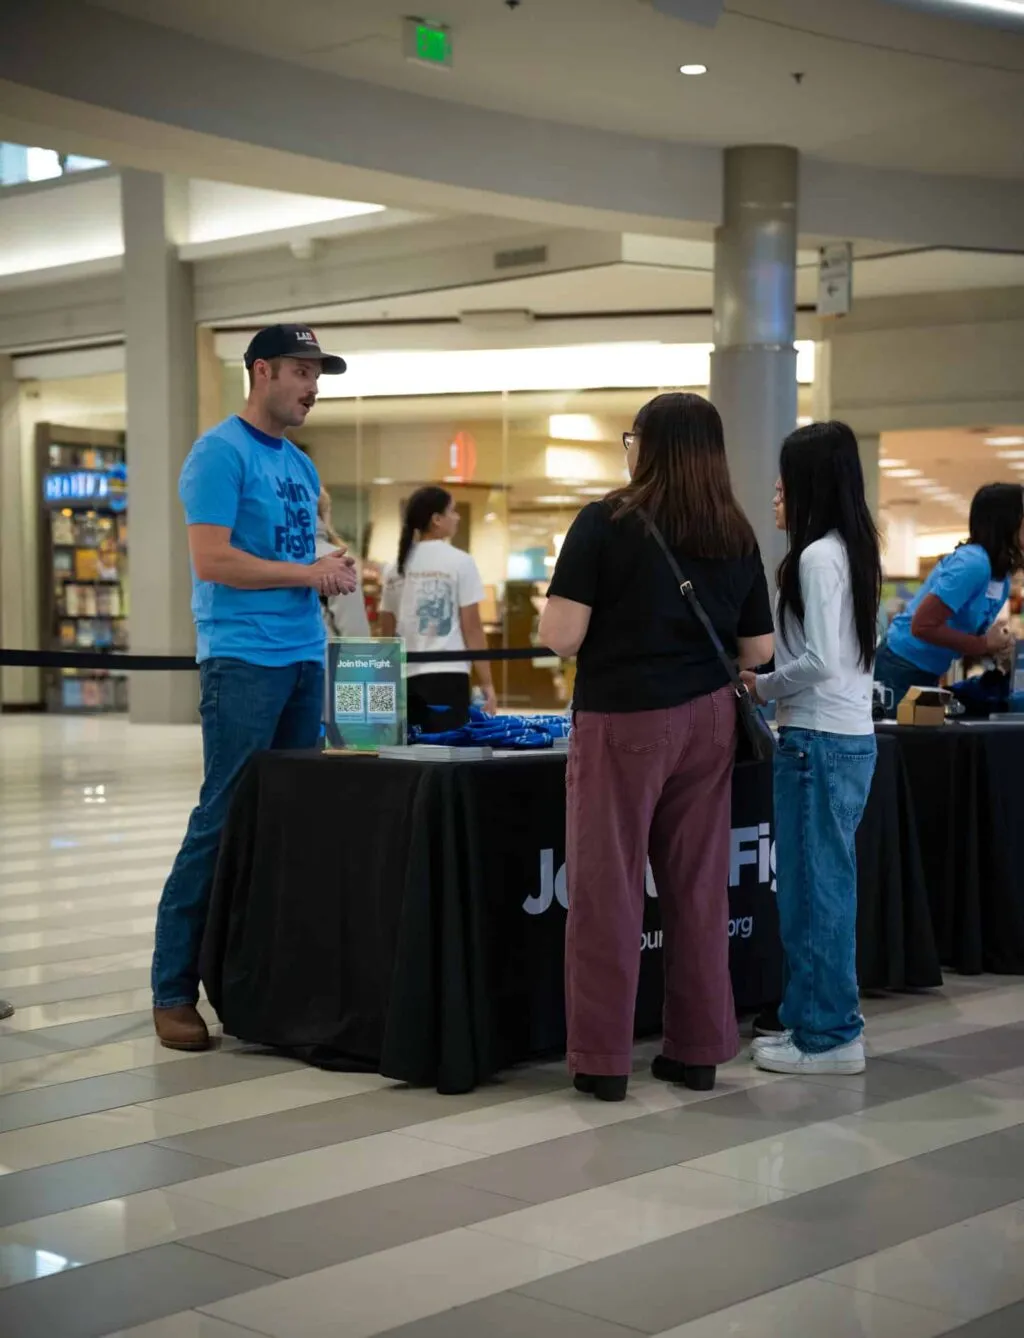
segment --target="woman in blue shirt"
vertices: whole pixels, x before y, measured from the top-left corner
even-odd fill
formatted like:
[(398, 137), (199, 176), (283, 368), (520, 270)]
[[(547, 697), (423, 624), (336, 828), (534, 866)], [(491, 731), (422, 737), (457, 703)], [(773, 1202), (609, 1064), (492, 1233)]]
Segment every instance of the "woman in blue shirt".
[(911, 686), (936, 686), (957, 658), (995, 655), (1006, 649), (1011, 639), (1007, 626), (994, 622), (1009, 598), (1011, 573), (1024, 567), (1024, 486), (1017, 484), (989, 484), (979, 490), (972, 501), (969, 524), (970, 540), (939, 561), (907, 609), (894, 619), (875, 659), (875, 680), (892, 691), (891, 716)]

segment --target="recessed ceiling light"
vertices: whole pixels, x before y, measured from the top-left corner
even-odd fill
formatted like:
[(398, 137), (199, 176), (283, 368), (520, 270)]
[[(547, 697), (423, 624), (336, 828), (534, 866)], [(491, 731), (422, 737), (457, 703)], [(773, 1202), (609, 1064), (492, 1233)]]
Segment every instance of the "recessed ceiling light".
[(879, 469), (886, 470), (905, 467), (906, 463), (904, 460), (888, 457), (881, 457), (879, 460)]
[(1024, 436), (1018, 435), (988, 437), (985, 439), (987, 444), (994, 447), (1001, 447), (1024, 446)]
[(922, 471), (909, 468), (892, 468), (886, 471), (889, 478), (896, 479), (905, 479), (920, 478), (922, 475)]
[(685, 63), (678, 68), (681, 75), (694, 77), (703, 75), (707, 73), (708, 67), (702, 63), (697, 62), (693, 63)]
[(1007, 461), (1020, 460), (1024, 460), (1024, 451), (999, 451), (999, 458)]

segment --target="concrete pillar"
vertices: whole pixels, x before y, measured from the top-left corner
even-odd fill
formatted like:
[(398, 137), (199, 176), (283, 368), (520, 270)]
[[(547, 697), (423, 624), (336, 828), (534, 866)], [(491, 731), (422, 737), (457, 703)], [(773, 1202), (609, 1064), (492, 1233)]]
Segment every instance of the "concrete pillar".
[[(186, 239), (188, 201), (186, 180), (128, 168), (120, 175), (125, 248), (124, 281), (129, 501), (129, 550), (131, 585), (130, 644), (134, 652), (189, 654), (194, 650), (187, 537), (177, 489), (179, 472), (194, 438), (197, 419), (196, 356), (191, 267), (177, 259), (177, 245)], [(185, 723), (197, 720), (197, 677), (187, 673), (135, 673), (130, 686), (130, 717), (140, 723)]]
[[(32, 433), (23, 430), (19, 385), (14, 376), (12, 358), (0, 354), (0, 513), (4, 517), (0, 530), (0, 643), (11, 649), (37, 649), (39, 644), (37, 577), (38, 547), (37, 520), (39, 508)], [(4, 667), (2, 671), (2, 700), (4, 707), (30, 707), (40, 701), (40, 677), (37, 669)]]
[(722, 415), (735, 490), (756, 531), (767, 569), (783, 556), (785, 539), (774, 528), (772, 500), (781, 443), (797, 422), (797, 390), (795, 338), (798, 154), (795, 149), (773, 146), (727, 148), (724, 157), (724, 222), (715, 235), (714, 332), (715, 349), (711, 361), (711, 397)]

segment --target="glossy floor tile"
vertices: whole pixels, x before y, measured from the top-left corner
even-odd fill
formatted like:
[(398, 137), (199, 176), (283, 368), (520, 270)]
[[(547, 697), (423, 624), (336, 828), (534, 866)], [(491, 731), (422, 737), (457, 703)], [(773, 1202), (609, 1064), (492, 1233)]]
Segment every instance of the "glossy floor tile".
[(743, 1212), (749, 1211), (783, 1197), (780, 1190), (682, 1167), (667, 1168), (515, 1212), (493, 1221), (478, 1224), (474, 1229), (508, 1240), (519, 1241), (585, 1260), (597, 1260)]
[(257, 1289), (251, 1293), (203, 1308), (212, 1315), (278, 1338), (366, 1338), (422, 1316), (429, 1315), (572, 1268), (579, 1260), (519, 1242), (502, 1240), (460, 1228), (299, 1278)]
[(167, 1190), (152, 1190), (127, 1197), (98, 1203), (0, 1230), (0, 1285), (8, 1286), (40, 1275), (35, 1271), (24, 1272), (26, 1256), (66, 1259), (67, 1268), (141, 1250), (233, 1225), (239, 1216), (225, 1208)]
[(654, 1082), (646, 1069), (658, 1043), (639, 1045), (628, 1100), (605, 1106), (571, 1092), (556, 1061), (519, 1071), (480, 1091), (449, 1099), (368, 1075), (327, 1074), (222, 1036), (207, 1004), (217, 1048), (201, 1056), (163, 1050), (152, 1037), (148, 977), (155, 906), (196, 795), (201, 771), (197, 730), (134, 728), (119, 720), (0, 717), (0, 990), (19, 1010), (0, 1030), (0, 1332), (7, 1338), (340, 1338), (380, 1334), (412, 1338), (773, 1338), (926, 1338), (963, 1329), (963, 1338), (1018, 1338), (1024, 1327), (1024, 979), (951, 977), (941, 990), (864, 1000), (870, 1063), (864, 1075), (793, 1079), (759, 1073), (744, 1055), (721, 1070), (715, 1092), (697, 1094)]
[(860, 1291), (928, 1307), (970, 1320), (1024, 1299), (1024, 1202), (1018, 1202), (906, 1242), (823, 1274), (824, 1280)]
[(777, 1290), (664, 1332), (659, 1338), (778, 1338), (786, 1335), (819, 1335), (823, 1338), (933, 1338), (949, 1331), (949, 1315), (864, 1292), (843, 1289), (819, 1279), (809, 1279)]

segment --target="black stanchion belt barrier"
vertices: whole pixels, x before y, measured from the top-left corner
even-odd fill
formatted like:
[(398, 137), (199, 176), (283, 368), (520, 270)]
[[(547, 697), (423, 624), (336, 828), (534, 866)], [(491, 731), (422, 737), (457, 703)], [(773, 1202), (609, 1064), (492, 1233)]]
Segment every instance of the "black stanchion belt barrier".
[[(157, 671), (196, 671), (198, 666), (193, 656), (151, 655), (110, 652), (20, 650), (0, 648), (0, 666), (63, 669), (105, 670), (111, 673)], [(560, 658), (545, 648), (528, 647), (512, 649), (467, 650), (436, 652), (409, 652), (406, 657), (407, 663), (464, 663), (468, 661), (515, 661)]]

